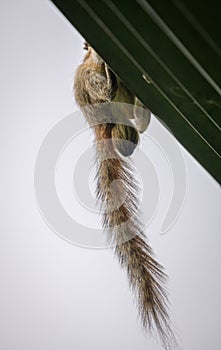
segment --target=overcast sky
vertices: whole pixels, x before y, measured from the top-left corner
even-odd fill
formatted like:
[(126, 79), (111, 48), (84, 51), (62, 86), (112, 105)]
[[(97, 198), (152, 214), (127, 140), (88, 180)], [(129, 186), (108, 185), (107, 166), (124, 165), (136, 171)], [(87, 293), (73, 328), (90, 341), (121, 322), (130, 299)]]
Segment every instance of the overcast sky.
[[(49, 131), (77, 108), (72, 95), (73, 74), (83, 57), (83, 39), (48, 0), (10, 0), (1, 4), (0, 16), (1, 56), (0, 74), (1, 78), (1, 105), (0, 149), (1, 159), (0, 186), (1, 193), (0, 250), (0, 348), (6, 350), (81, 350), (162, 349), (153, 338), (142, 333), (132, 295), (129, 289), (125, 272), (120, 269), (111, 252), (106, 249), (86, 249), (72, 244), (55, 233), (53, 227), (46, 223), (39, 209), (34, 188), (34, 173), (36, 158), (43, 140)], [(150, 199), (145, 197), (147, 227), (146, 232), (159, 261), (164, 265), (169, 276), (169, 291), (171, 303), (171, 315), (179, 336), (181, 348), (188, 350), (219, 350), (221, 345), (220, 319), (221, 309), (220, 299), (221, 291), (220, 216), (221, 198), (219, 186), (197, 162), (185, 151), (180, 149), (185, 164), (187, 189), (183, 207), (176, 221), (165, 235), (160, 234), (164, 217), (173, 189), (171, 170), (165, 158), (149, 137), (141, 138), (142, 153), (137, 152), (136, 165), (141, 167), (141, 176)], [(73, 177), (73, 164), (80, 156), (80, 152), (91, 143), (90, 133), (86, 130), (76, 142), (67, 147), (58, 165), (57, 178), (57, 190), (61, 203), (70, 216), (91, 227), (99, 220), (98, 213), (94, 216), (78, 203), (74, 207), (70, 196), (75, 195), (69, 179)], [(153, 116), (148, 136), (164, 134), (170, 141), (176, 143)], [(90, 175), (88, 181), (79, 173), (79, 190), (85, 180), (91, 188), (91, 164), (85, 165)], [(145, 156), (147, 169), (140, 165)], [(87, 199), (93, 201), (93, 193)], [(75, 112), (74, 116), (79, 117), (79, 113)], [(84, 159), (90, 159), (90, 154)]]

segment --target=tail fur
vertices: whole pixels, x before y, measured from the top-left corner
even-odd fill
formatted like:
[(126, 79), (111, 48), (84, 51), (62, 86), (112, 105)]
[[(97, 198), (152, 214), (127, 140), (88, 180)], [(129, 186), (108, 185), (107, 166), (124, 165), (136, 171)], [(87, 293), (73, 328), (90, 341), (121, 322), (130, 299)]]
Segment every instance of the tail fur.
[(152, 250), (145, 240), (142, 226), (139, 219), (137, 197), (138, 199), (138, 191), (135, 186), (136, 181), (133, 178), (133, 170), (129, 159), (123, 157), (115, 151), (111, 137), (112, 124), (99, 124), (94, 127), (95, 135), (96, 139), (97, 173), (96, 179), (97, 183), (97, 197), (102, 204), (103, 220), (103, 226), (107, 233), (108, 238), (114, 247), (115, 253), (122, 267), (126, 269), (131, 289), (134, 291), (138, 305), (139, 313), (144, 329), (148, 329), (152, 332), (157, 329), (161, 342), (165, 349), (171, 348), (171, 344), (175, 344), (175, 338), (171, 329), (167, 307), (168, 303), (167, 294), (165, 287), (165, 282), (167, 277), (161, 265), (156, 261)]

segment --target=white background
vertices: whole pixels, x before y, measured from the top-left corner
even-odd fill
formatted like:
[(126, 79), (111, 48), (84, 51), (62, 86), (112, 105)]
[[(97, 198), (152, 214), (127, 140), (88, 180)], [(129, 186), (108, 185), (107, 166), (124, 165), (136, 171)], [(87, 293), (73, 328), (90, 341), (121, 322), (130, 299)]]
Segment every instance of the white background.
[[(0, 189), (1, 193), (0, 256), (0, 348), (4, 350), (68, 350), (73, 349), (82, 350), (161, 349), (160, 345), (152, 338), (142, 333), (132, 295), (129, 290), (125, 272), (120, 269), (117, 262), (110, 251), (85, 249), (70, 244), (58, 237), (44, 222), (36, 205), (33, 181), (35, 160), (41, 143), (48, 131), (61, 119), (76, 109), (72, 95), (72, 85), (74, 73), (83, 56), (82, 38), (54, 7), (50, 2), (42, 0), (9, 1), (1, 3), (0, 17), (1, 55), (0, 75), (1, 79), (1, 125), (0, 129), (1, 155)], [(156, 218), (148, 235), (159, 260), (163, 263), (170, 277), (169, 286), (171, 305), (171, 314), (179, 335), (181, 348), (188, 350), (218, 350), (221, 346), (220, 317), (221, 313), (220, 234), (220, 213), (221, 199), (219, 186), (187, 152), (183, 152), (187, 169), (187, 193), (183, 210), (177, 222), (165, 236), (159, 234), (163, 217)]]

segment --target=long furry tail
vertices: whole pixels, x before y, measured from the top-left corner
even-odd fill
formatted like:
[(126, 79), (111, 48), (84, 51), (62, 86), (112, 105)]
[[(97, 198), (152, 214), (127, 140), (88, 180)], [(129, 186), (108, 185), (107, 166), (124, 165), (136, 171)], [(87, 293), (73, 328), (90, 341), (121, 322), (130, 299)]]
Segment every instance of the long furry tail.
[(103, 226), (107, 233), (109, 239), (114, 247), (115, 253), (122, 267), (126, 269), (131, 289), (134, 291), (138, 305), (139, 313), (144, 329), (148, 329), (152, 332), (157, 329), (162, 344), (166, 350), (174, 346), (175, 342), (175, 338), (171, 329), (168, 313), (168, 304), (167, 293), (165, 287), (166, 275), (161, 265), (154, 259), (154, 255), (150, 246), (145, 242), (142, 227), (138, 215), (138, 205), (137, 201), (138, 195), (133, 176), (132, 168), (130, 164), (130, 160), (119, 155), (114, 149), (111, 138), (111, 134), (112, 124), (101, 124), (94, 127), (96, 139), (97, 158), (97, 197), (102, 204), (103, 220)]

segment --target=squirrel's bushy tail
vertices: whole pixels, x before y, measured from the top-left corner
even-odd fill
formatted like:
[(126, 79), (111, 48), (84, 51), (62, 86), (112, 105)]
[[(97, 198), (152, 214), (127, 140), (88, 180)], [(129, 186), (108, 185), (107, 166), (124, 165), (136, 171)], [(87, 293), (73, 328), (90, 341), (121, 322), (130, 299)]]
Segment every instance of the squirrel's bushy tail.
[(107, 233), (109, 239), (114, 247), (115, 253), (122, 267), (126, 269), (130, 285), (135, 294), (143, 327), (152, 331), (157, 330), (162, 343), (165, 349), (171, 348), (170, 344), (175, 343), (175, 339), (171, 328), (167, 308), (168, 301), (165, 286), (166, 275), (161, 265), (154, 259), (154, 255), (152, 249), (145, 241), (142, 226), (139, 219), (138, 210), (138, 196), (135, 181), (129, 159), (121, 156), (114, 149), (111, 138), (111, 130), (114, 125), (108, 124), (98, 124), (94, 128), (96, 138), (97, 174), (97, 197), (101, 203), (103, 215), (103, 226)]

